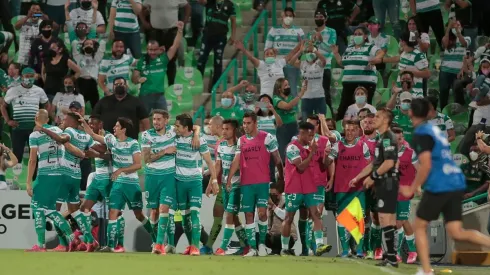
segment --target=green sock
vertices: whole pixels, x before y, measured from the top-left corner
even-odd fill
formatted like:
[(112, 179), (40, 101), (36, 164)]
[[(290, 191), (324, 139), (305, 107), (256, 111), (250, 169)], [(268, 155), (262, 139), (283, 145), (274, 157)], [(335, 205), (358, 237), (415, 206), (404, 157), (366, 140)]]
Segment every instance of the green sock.
[(143, 228), (150, 234), (153, 243), (156, 243), (156, 235), (154, 233), (153, 227), (148, 218), (146, 216), (145, 218), (141, 223), (143, 224)]
[[(159, 220), (159, 218), (156, 218), (158, 219), (154, 221), (150, 219), (150, 223), (152, 228), (152, 233), (155, 237), (157, 240), (158, 236)], [(162, 241), (163, 243), (163, 240)]]
[(251, 248), (253, 249), (257, 249), (256, 240), (255, 228), (255, 224), (254, 223), (252, 224), (248, 224), (245, 226), (245, 230), (247, 237), (248, 242)]
[(117, 218), (117, 243), (114, 244), (124, 246), (124, 238), (125, 224), (125, 220), (123, 216), (122, 215)]
[(230, 240), (235, 230), (235, 226), (226, 224), (224, 229), (222, 242), (220, 248), (226, 251), (227, 248), (230, 242)]
[(59, 245), (66, 247), (68, 246), (68, 243), (65, 237), (64, 238), (64, 234), (62, 230), (55, 226), (55, 229), (58, 237), (59, 243)]
[(308, 234), (307, 238), (309, 242), (309, 246), (314, 252), (316, 249), (316, 239), (314, 235), (313, 225), (313, 221), (310, 219), (309, 218), (307, 227), (308, 229)]
[(281, 239), (282, 249), (285, 250), (289, 249), (290, 236), (288, 236), (286, 237), (281, 235)]
[(399, 255), (401, 252), (402, 246), (404, 238), (404, 232), (403, 227), (395, 231), (395, 250)]
[(208, 248), (212, 248), (220, 232), (221, 231), (223, 218), (221, 217), (214, 217), (213, 222), (213, 223), (209, 236), (207, 243), (204, 245), (208, 247)]
[(360, 240), (358, 245), (357, 243), (357, 252), (358, 254), (362, 254), (365, 252), (363, 251), (364, 245), (364, 237), (360, 237), (362, 238)]
[(73, 213), (72, 212), (72, 216), (75, 220), (80, 230), (83, 234), (85, 242), (88, 243), (93, 243), (93, 237), (90, 230), (90, 226), (87, 221), (86, 216), (85, 214), (78, 210)]
[(317, 247), (322, 245), (324, 244), (323, 235), (323, 231), (321, 231), (323, 230), (313, 231), (315, 243)]
[(85, 241), (88, 243), (94, 243), (94, 238), (92, 234), (92, 216), (90, 212), (86, 212), (88, 213), (84, 213), (85, 223), (85, 225), (87, 229), (88, 239)]
[(247, 236), (244, 228), (240, 224), (240, 226), (235, 227), (235, 232), (240, 242), (241, 247), (245, 247), (248, 246)]
[(170, 213), (169, 214), (169, 222), (167, 230), (167, 237), (168, 235), (167, 243), (172, 246), (175, 246), (174, 235), (175, 237), (175, 224), (174, 215)]
[(35, 229), (37, 236), (37, 243), (40, 248), (45, 248), (45, 237), (46, 223), (46, 219), (44, 210), (33, 209), (33, 212)]
[(161, 245), (162, 244), (163, 244), (164, 239), (166, 231), (167, 233), (167, 229), (169, 222), (169, 214), (167, 213), (160, 213), (159, 216), (159, 221), (157, 225), (157, 236), (156, 243)]
[[(56, 211), (52, 211), (52, 212), (45, 216), (48, 218), (52, 220), (55, 226), (55, 227), (59, 227), (60, 231), (66, 239), (67, 245), (64, 246), (67, 246), (74, 238), (74, 236), (70, 226), (68, 222), (62, 215), (62, 214)], [(62, 243), (60, 239), (60, 244)]]
[(259, 233), (259, 244), (264, 244), (265, 246), (266, 234), (267, 236), (268, 222), (266, 221), (260, 221), (259, 219), (258, 223)]
[(408, 247), (408, 251), (411, 252), (416, 252), (415, 239), (414, 234), (410, 235), (405, 235), (405, 239), (407, 243)]
[(311, 243), (312, 245), (312, 228), (310, 222), (310, 220), (308, 220), (306, 224), (306, 230), (305, 232), (306, 236), (306, 240), (307, 248), (310, 249), (312, 248)]
[(196, 247), (199, 247), (201, 231), (201, 227), (199, 211), (195, 210), (191, 210), (191, 214), (192, 232), (192, 245)]
[[(107, 233), (108, 247), (111, 247), (109, 248), (114, 249), (116, 246), (116, 241), (120, 241), (116, 239), (119, 234), (118, 224), (119, 225), (121, 224), (117, 221), (119, 220), (109, 220), (108, 223), (107, 229)], [(118, 243), (121, 245), (123, 245), (123, 243)]]
[(307, 238), (306, 237), (306, 230), (307, 222), (308, 221), (299, 219), (298, 224), (298, 228), (301, 242), (303, 251), (307, 250), (308, 248), (308, 246), (306, 242)]
[(192, 243), (191, 235), (192, 233), (192, 226), (191, 221), (190, 210), (186, 210), (185, 213), (186, 214), (182, 213), (182, 219), (184, 232), (188, 241), (188, 244), (191, 245)]
[(349, 244), (348, 240), (349, 240), (347, 236), (345, 227), (340, 225), (337, 225), (338, 234), (340, 243), (341, 244), (342, 252), (347, 251), (349, 251)]

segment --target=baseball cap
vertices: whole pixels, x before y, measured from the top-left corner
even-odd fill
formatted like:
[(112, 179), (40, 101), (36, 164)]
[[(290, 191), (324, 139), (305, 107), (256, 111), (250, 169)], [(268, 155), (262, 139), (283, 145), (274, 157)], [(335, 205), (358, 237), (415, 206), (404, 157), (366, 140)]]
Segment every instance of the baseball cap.
[(376, 24), (380, 24), (380, 23), (376, 16), (372, 16), (368, 19), (368, 23)]
[(293, 8), (291, 7), (287, 7), (284, 9), (284, 13), (289, 12), (290, 12), (294, 15), (292, 16), (295, 17), (295, 13)]
[(402, 92), (400, 95), (400, 102), (406, 101), (407, 100), (412, 101), (412, 96), (410, 92)]
[(316, 9), (315, 14), (314, 13), (315, 17), (319, 15), (324, 16), (325, 18), (327, 17), (327, 13), (325, 9), (321, 8), (317, 8), (319, 9)]
[(480, 64), (484, 63), (482, 62), (486, 62), (490, 63), (490, 59), (488, 57), (484, 57), (480, 60)]
[(69, 108), (70, 109), (75, 109), (79, 110), (83, 108), (82, 107), (81, 103), (78, 102), (78, 101), (74, 101), (70, 103)]
[(22, 70), (22, 75), (31, 74), (36, 74), (35, 70), (29, 67), (27, 67)]

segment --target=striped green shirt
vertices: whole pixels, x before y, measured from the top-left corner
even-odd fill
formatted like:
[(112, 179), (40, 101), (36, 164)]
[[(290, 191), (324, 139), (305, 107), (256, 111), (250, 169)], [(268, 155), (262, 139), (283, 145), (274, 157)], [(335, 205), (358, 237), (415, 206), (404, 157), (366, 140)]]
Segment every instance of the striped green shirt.
[[(137, 140), (128, 137), (125, 141), (121, 141), (117, 140), (115, 136), (111, 134), (109, 134), (103, 137), (108, 149), (112, 152), (113, 166), (113, 170), (114, 172), (122, 168), (125, 168), (133, 165), (133, 156), (136, 154), (141, 153), (139, 145)], [(139, 180), (137, 172), (127, 174), (122, 172), (117, 179), (116, 182), (126, 184), (139, 184)]]
[[(111, 7), (116, 9), (116, 15), (114, 25), (114, 31), (118, 32), (129, 33), (136, 33), (140, 31), (138, 20), (138, 16), (134, 12), (131, 4), (129, 0), (116, 0), (112, 2)], [(133, 0), (137, 3), (141, 4), (141, 0)]]
[[(429, 64), (425, 54), (421, 52), (417, 49), (415, 49), (411, 52), (403, 52), (400, 56), (400, 61), (398, 67), (399, 71), (407, 70), (423, 70), (428, 69)], [(412, 90), (412, 96), (416, 98), (419, 97), (423, 97), (423, 79), (419, 77), (414, 77), (414, 86)], [(397, 82), (397, 86), (401, 88), (400, 77), (398, 75)]]
[(48, 102), (48, 98), (46, 94), (43, 89), (35, 85), (28, 89), (21, 85), (10, 88), (4, 98), (5, 103), (11, 105), (12, 109), (12, 115), (11, 119), (15, 120), (19, 124), (18, 129), (33, 129), (35, 125), (35, 116), (39, 109), (40, 104), (44, 104)]
[[(316, 40), (315, 45), (319, 51), (323, 54), (326, 60), (325, 70), (326, 69), (331, 69), (331, 63), (333, 56), (333, 54), (330, 48), (331, 46), (336, 44), (337, 40), (337, 35), (335, 30), (331, 28), (327, 27), (326, 27), (320, 32), (323, 41), (317, 41)], [(311, 40), (315, 34), (317, 32), (313, 31), (309, 33), (308, 32), (307, 39)]]
[(448, 135), (447, 131), (453, 129), (454, 129), (453, 121), (446, 115), (442, 113), (438, 112), (436, 116), (428, 121), (431, 124), (438, 127), (446, 138), (448, 137)]
[[(75, 147), (82, 151), (86, 151), (91, 147), (95, 145), (94, 141), (91, 136), (83, 131), (69, 127), (63, 131), (62, 136), (69, 136), (70, 138), (69, 142)], [(73, 178), (77, 179), (81, 179), (80, 159), (69, 152), (70, 151), (65, 150), (63, 156), (61, 164), (62, 173)]]
[[(29, 139), (29, 148), (37, 148), (38, 163), (38, 167), (37, 171), (38, 175), (60, 175), (61, 173), (60, 169), (62, 157), (64, 151), (64, 147), (53, 140), (49, 136), (44, 133), (39, 131), (35, 131), (30, 134)], [(55, 133), (59, 135), (63, 132), (60, 128), (46, 124), (42, 127), (50, 130)]]
[(282, 26), (276, 27), (272, 27), (268, 33), (265, 44), (265, 49), (273, 48), (278, 50), (278, 56), (285, 56), (289, 54), (298, 44), (301, 40), (298, 39), (298, 37), (303, 40), (305, 35), (303, 30), (298, 27), (293, 25), (289, 28), (283, 28)]
[(440, 9), (440, 1), (438, 0), (416, 0), (416, 9), (417, 13), (421, 13), (428, 12), (434, 10)]
[[(151, 152), (155, 154), (167, 148), (176, 146), (175, 141), (176, 135), (174, 131), (174, 127), (167, 125), (165, 130), (165, 134), (161, 135), (153, 128), (146, 131), (142, 133), (141, 140), (141, 149), (150, 148)], [(153, 162), (145, 164), (145, 174), (158, 175), (175, 174), (175, 155), (171, 155), (165, 154), (164, 156)]]
[[(110, 178), (110, 174), (112, 173), (112, 165), (110, 160), (106, 160), (99, 158), (94, 158), (95, 166), (95, 179), (105, 180)], [(95, 144), (99, 144), (99, 142), (95, 141), (94, 142)]]
[(176, 139), (177, 154), (176, 155), (176, 172), (175, 179), (181, 181), (202, 181), (203, 177), (202, 165), (203, 163), (202, 155), (209, 152), (206, 140), (201, 135), (200, 140), (200, 145), (199, 149), (192, 148), (192, 140), (194, 135), (192, 134), (187, 137), (177, 136)]
[(274, 136), (276, 136), (276, 129), (275, 116), (273, 115), (271, 116), (258, 116), (258, 130), (261, 130), (271, 134)]
[(105, 58), (101, 61), (100, 66), (99, 75), (106, 75), (106, 85), (112, 93), (113, 87), (113, 83), (116, 78), (122, 77), (129, 81), (130, 69), (134, 61), (133, 57), (128, 55), (124, 54), (120, 59), (116, 59), (112, 57)]
[[(466, 53), (466, 47), (463, 47), (459, 40), (460, 39), (456, 39), (456, 43), (455, 47), (450, 49), (446, 49), (442, 58), (441, 71), (449, 73), (458, 74), (461, 69), (463, 65), (463, 60)], [(466, 42), (468, 47), (471, 43), (471, 37), (464, 37)]]
[[(230, 146), (226, 140), (222, 140), (218, 146), (216, 160), (221, 160), (222, 176), (222, 181), (221, 179), (222, 184), (226, 184), (229, 175), (229, 171), (231, 167), (231, 164), (235, 156), (237, 146), (236, 145), (232, 145)], [(233, 184), (238, 184), (239, 182), (240, 177), (240, 173), (238, 170), (233, 176), (231, 182)]]
[(368, 38), (370, 42), (374, 44), (379, 48), (383, 50), (388, 50), (388, 45), (390, 40), (388, 36), (382, 33), (379, 33), (377, 37), (373, 37), (370, 35), (368, 35)]
[(214, 162), (215, 158), (215, 151), (214, 149), (216, 148), (217, 142), (220, 139), (216, 136), (205, 134), (203, 136), (206, 141), (208, 148), (210, 152), (211, 157)]
[(377, 74), (376, 67), (369, 65), (369, 60), (375, 57), (377, 52), (380, 50), (378, 47), (371, 43), (364, 43), (360, 48), (356, 48), (353, 44), (349, 45), (345, 51), (342, 57), (342, 63), (344, 67), (343, 73), (343, 77), (342, 82), (356, 82), (373, 83), (377, 83)]

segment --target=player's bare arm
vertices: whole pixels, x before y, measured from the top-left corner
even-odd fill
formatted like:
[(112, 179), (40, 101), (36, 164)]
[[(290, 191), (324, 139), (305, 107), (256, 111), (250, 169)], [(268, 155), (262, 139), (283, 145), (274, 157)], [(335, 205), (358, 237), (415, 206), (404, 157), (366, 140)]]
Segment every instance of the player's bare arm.
[(28, 165), (28, 173), (26, 181), (26, 188), (28, 195), (32, 197), (32, 180), (36, 166), (38, 158), (37, 156), (38, 148), (32, 147), (31, 146), (30, 151)]
[(414, 192), (420, 188), (427, 179), (430, 172), (432, 166), (431, 155), (431, 151), (424, 151), (418, 155), (419, 168), (417, 171), (414, 182), (413, 183), (410, 187), (400, 187), (400, 191), (401, 191), (403, 195), (409, 197), (414, 194)]
[(356, 176), (349, 182), (349, 185), (352, 187), (354, 187), (360, 179), (364, 178), (371, 174), (373, 168), (373, 164), (371, 163), (370, 163)]
[(212, 161), (210, 152), (206, 152), (206, 153), (201, 154), (202, 157), (206, 163), (208, 167), (210, 174), (210, 184), (214, 195), (217, 195), (219, 191), (219, 187), (218, 185), (216, 171), (213, 161)]
[[(231, 164), (229, 172), (229, 175), (235, 175), (238, 170), (239, 172), (240, 160), (240, 155), (238, 154), (236, 154)], [(226, 188), (229, 190), (231, 190), (231, 183), (232, 177), (228, 177), (227, 179)]]
[(133, 156), (133, 164), (127, 167), (119, 169), (112, 174), (112, 179), (114, 182), (121, 173), (130, 174), (136, 172), (141, 169), (142, 165), (141, 164), (141, 153), (134, 153)]
[(79, 158), (85, 158), (85, 152), (84, 152), (71, 144), (71, 143), (67, 142), (69, 143), (64, 143), (63, 145), (68, 152), (75, 156)]

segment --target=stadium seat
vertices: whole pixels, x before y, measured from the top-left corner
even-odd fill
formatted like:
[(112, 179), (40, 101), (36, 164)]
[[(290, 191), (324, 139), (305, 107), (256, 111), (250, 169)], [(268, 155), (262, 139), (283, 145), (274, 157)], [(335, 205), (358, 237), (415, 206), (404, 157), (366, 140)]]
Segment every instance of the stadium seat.
[(330, 91), (331, 92), (332, 100), (332, 106), (335, 111), (337, 111), (340, 104), (341, 98), (342, 90), (341, 86), (340, 88), (336, 88), (332, 87)]
[(173, 125), (175, 121), (175, 117), (181, 113), (179, 106), (172, 100), (167, 99), (167, 109), (170, 115), (169, 122), (169, 124)]
[(186, 85), (190, 90), (193, 95), (201, 94), (203, 91), (203, 78), (201, 74), (196, 68), (192, 67), (187, 67), (183, 68), (178, 68), (176, 76), (175, 83), (182, 84)]
[(389, 41), (387, 54), (390, 56), (395, 56), (399, 55), (399, 45), (398, 41), (394, 37), (390, 35), (389, 38), (390, 39)]
[(338, 120), (336, 123), (336, 130), (341, 133), (343, 132), (343, 127), (342, 123), (343, 125), (343, 120)]
[(384, 84), (383, 77), (380, 72), (381, 71), (377, 71), (377, 87), (382, 88), (384, 88)]
[(186, 86), (182, 84), (175, 84), (166, 88), (165, 94), (167, 99), (171, 99), (173, 102), (174, 106), (177, 105), (180, 111), (183, 112), (187, 112), (192, 110), (193, 104), (193, 97), (191, 92), (189, 88)]
[(325, 116), (327, 118), (333, 118), (333, 114), (332, 111), (328, 105), (326, 105), (326, 108), (327, 112)]
[[(248, 0), (237, 0), (233, 2), (235, 2), (236, 6), (239, 6), (241, 11), (248, 11), (252, 9), (252, 1)], [(237, 14), (238, 16), (238, 12), (237, 10)]]
[(330, 71), (332, 71), (332, 76), (331, 87), (337, 89), (342, 88), (342, 81), (343, 73), (343, 69), (339, 68), (334, 68)]
[(389, 77), (388, 81), (387, 88), (391, 89), (393, 87), (393, 83), (396, 83), (399, 73), (399, 70), (392, 70)]
[(428, 80), (428, 89), (439, 89), (439, 72), (435, 70), (431, 70), (431, 74)]
[(469, 120), (469, 114), (468, 109), (457, 103), (453, 103), (446, 105), (441, 112), (442, 113), (450, 117), (453, 121), (455, 123), (467, 124)]
[(450, 143), (451, 151), (454, 155), (455, 154), (458, 146), (461, 141), (464, 137), (464, 135), (459, 135), (457, 136), (456, 136), (455, 140)]

